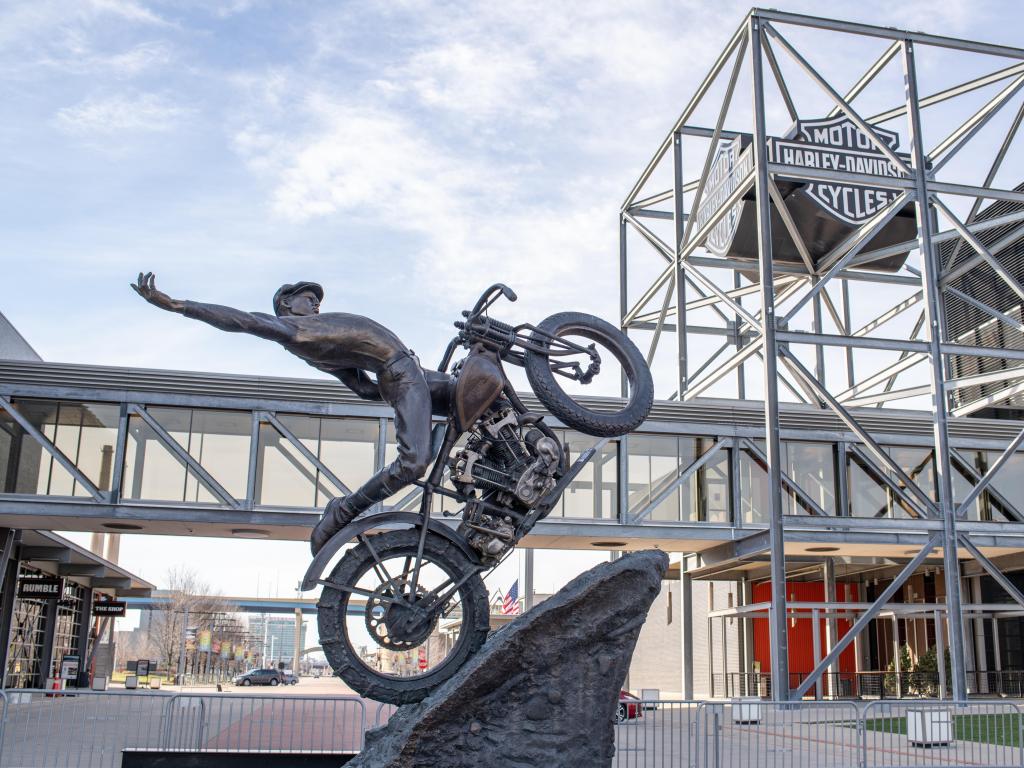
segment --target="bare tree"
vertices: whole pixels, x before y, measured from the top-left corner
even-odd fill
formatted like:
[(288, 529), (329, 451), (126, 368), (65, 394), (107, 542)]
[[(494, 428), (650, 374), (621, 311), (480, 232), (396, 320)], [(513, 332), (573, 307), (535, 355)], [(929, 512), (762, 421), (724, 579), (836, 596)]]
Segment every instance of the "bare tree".
[(202, 580), (194, 570), (187, 566), (179, 566), (169, 570), (166, 578), (167, 588), (164, 592), (165, 600), (152, 611), (147, 632), (149, 644), (164, 670), (176, 668), (181, 651), (181, 644), (187, 630), (194, 630), (198, 633), (209, 631), (221, 640), (233, 640), (235, 636), (241, 634), (241, 624), (230, 612), (229, 605), (218, 595), (213, 593), (208, 582)]

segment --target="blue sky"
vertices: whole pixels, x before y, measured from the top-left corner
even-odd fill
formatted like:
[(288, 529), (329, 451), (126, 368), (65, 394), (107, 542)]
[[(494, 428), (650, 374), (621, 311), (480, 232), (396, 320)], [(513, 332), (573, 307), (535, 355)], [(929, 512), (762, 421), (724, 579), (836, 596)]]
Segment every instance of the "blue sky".
[[(0, 260), (4, 277), (0, 308), (47, 360), (296, 376), (318, 374), (266, 341), (225, 334), (145, 306), (127, 286), (140, 269), (157, 272), (159, 286), (173, 295), (269, 311), (272, 292), (283, 282), (316, 279), (326, 286), (325, 308), (365, 313), (390, 325), (427, 361), (437, 359), (449, 335), (450, 322), (483, 286), (500, 278), (517, 289), (523, 300), (507, 313), (514, 320), (536, 319), (565, 308), (583, 309), (614, 319), (617, 303), (617, 213), (620, 202), (748, 7), (743, 2), (429, 3), (90, 0), (13, 2), (0, 2)], [(1016, 2), (787, 2), (786, 9), (1024, 46)], [(300, 544), (210, 543), (209, 552), (229, 552), (232, 566), (206, 572), (214, 586), (233, 594), (260, 578), (287, 593), (306, 557)], [(156, 580), (181, 553), (182, 541), (125, 547), (125, 564)], [(282, 564), (271, 571), (248, 561), (268, 557)]]

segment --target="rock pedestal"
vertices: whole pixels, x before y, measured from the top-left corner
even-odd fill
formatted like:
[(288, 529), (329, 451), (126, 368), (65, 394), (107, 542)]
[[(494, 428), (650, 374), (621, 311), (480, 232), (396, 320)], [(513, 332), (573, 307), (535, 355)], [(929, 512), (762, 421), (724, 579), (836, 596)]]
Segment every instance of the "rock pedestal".
[(349, 768), (525, 768), (534, 766), (569, 768), (610, 766), (614, 755), (614, 719), (618, 697), (640, 631), (669, 563), (666, 554), (654, 550), (626, 555), (580, 575), (552, 597), (493, 634), (457, 674), (422, 702), (400, 708), (385, 727), (368, 732), (363, 752), (348, 764)]

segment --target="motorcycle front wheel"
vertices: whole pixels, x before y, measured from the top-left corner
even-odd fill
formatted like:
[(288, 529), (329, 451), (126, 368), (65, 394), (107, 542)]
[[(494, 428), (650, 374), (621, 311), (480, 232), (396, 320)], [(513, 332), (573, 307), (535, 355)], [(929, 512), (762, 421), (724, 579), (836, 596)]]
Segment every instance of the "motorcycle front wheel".
[(620, 365), (628, 385), (628, 395), (625, 404), (619, 409), (591, 409), (566, 392), (559, 383), (555, 369), (561, 358), (529, 349), (525, 355), (525, 370), (534, 393), (553, 415), (569, 427), (593, 436), (614, 437), (626, 434), (640, 426), (652, 408), (654, 387), (650, 370), (641, 352), (625, 334), (606, 321), (592, 315), (576, 312), (564, 312), (550, 316), (538, 325), (531, 337), (532, 343), (546, 349), (552, 349), (551, 337), (576, 340), (577, 337), (592, 342), (599, 353), (603, 351), (610, 353)]
[[(475, 566), (453, 542), (433, 533), (427, 534), (419, 569), (415, 569), (420, 531), (409, 528), (363, 537), (360, 543), (346, 553), (328, 577), (318, 604), (318, 622), (321, 646), (336, 675), (358, 693), (373, 700), (399, 705), (420, 701), (449, 678), (481, 647), (489, 631), (488, 594), (479, 573), (462, 580)], [(440, 605), (437, 601), (461, 581), (459, 588)]]

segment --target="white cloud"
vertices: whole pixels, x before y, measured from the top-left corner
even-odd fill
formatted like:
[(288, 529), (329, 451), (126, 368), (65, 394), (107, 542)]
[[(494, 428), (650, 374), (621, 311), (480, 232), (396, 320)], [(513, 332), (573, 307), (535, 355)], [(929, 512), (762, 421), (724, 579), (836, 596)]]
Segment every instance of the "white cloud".
[(89, 98), (75, 105), (58, 110), (55, 120), (59, 128), (72, 134), (85, 135), (110, 134), (124, 132), (159, 132), (173, 130), (185, 116), (190, 115), (190, 110), (180, 106), (157, 94), (143, 93), (135, 95), (119, 95), (103, 98)]
[(164, 26), (170, 24), (169, 22), (148, 8), (144, 4), (130, 0), (89, 0), (87, 5), (90, 9), (99, 14), (107, 14), (119, 17), (132, 22)]
[(511, 114), (517, 118), (548, 119), (554, 116), (554, 111), (538, 98), (537, 89), (541, 72), (538, 64), (520, 50), (497, 45), (479, 46), (460, 41), (413, 54), (406, 66), (392, 74), (392, 83), (399, 88), (404, 84), (412, 88), (425, 105), (452, 111), (475, 120), (491, 120), (498, 116)]

